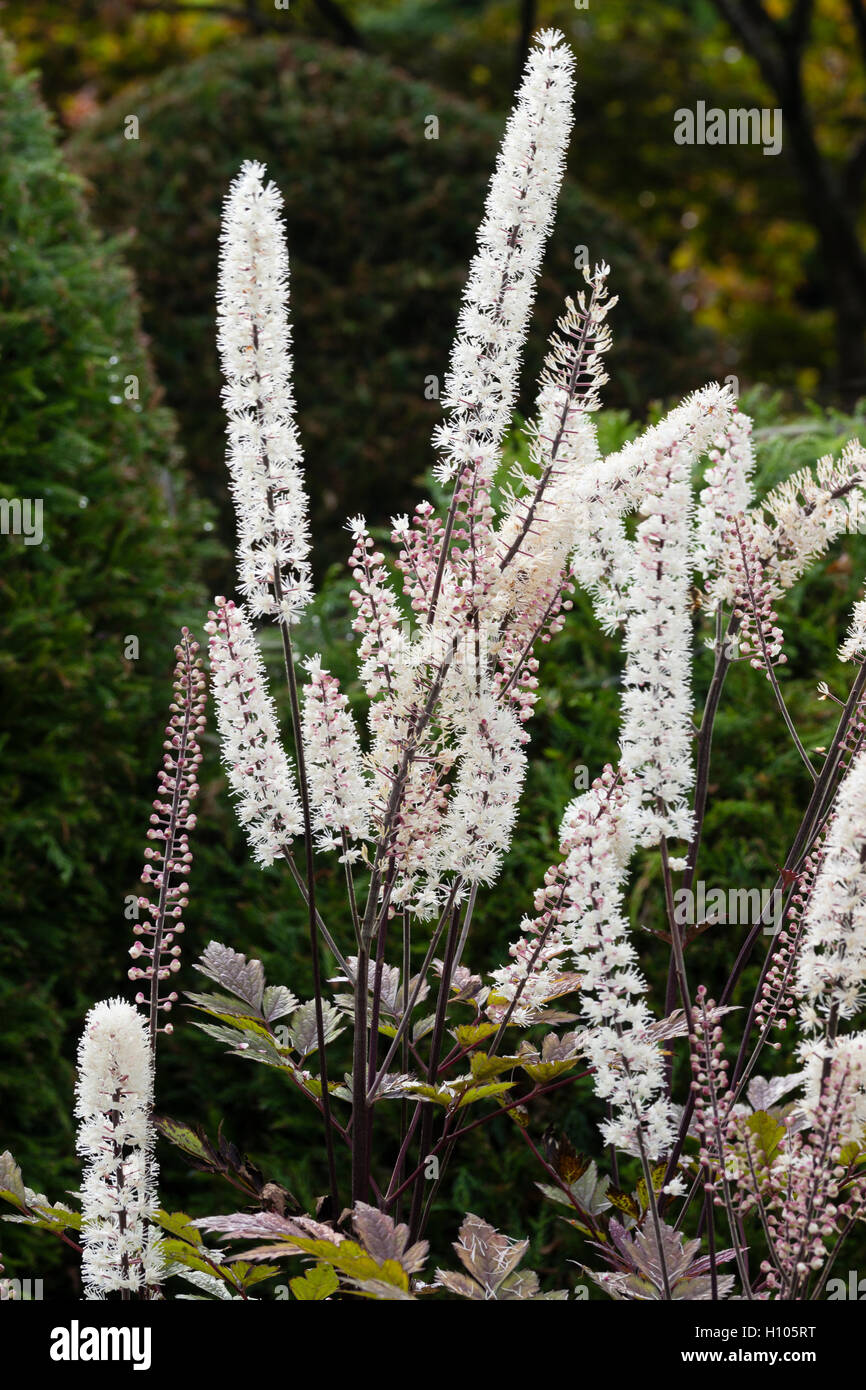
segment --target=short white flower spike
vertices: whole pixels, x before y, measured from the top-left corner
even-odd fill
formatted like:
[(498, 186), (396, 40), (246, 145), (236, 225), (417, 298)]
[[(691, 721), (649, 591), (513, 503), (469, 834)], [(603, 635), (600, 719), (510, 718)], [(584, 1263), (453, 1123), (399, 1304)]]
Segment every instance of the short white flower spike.
[(82, 1188), (82, 1276), (87, 1299), (100, 1299), (115, 1291), (139, 1291), (159, 1284), (163, 1268), (160, 1243), (152, 1222), (157, 1210), (156, 1185), (157, 1170), (153, 1154), (154, 1136), (151, 1118), (153, 1099), (153, 1061), (146, 1019), (132, 1005), (118, 998), (96, 1004), (88, 1013), (79, 1049), (75, 1112), (79, 1120), (77, 1151), (85, 1160)]

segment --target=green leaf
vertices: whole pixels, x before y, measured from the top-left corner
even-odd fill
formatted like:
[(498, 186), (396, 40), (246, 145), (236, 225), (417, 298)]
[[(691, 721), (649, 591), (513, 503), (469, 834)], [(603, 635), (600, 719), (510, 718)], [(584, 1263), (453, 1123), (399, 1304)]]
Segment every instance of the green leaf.
[(317, 1239), (299, 1238), (292, 1236), (291, 1245), (333, 1265), (348, 1277), (355, 1280), (376, 1279), (408, 1291), (409, 1280), (407, 1274), (397, 1260), (388, 1259), (380, 1264), (355, 1241), (347, 1240), (338, 1243)]
[(491, 1036), (497, 1032), (497, 1025), (491, 1022), (484, 1022), (480, 1023), (460, 1025), (453, 1030), (453, 1035), (461, 1047), (471, 1047)]
[(50, 1205), (45, 1198), (30, 1193), (27, 1200), (28, 1204), (26, 1208), (17, 1208), (25, 1214), (5, 1217), (4, 1220), (48, 1231), (55, 1234), (60, 1234), (67, 1230), (81, 1231), (81, 1215), (62, 1204)]
[(163, 1240), (162, 1245), (165, 1256), (170, 1260), (187, 1268), (224, 1279), (228, 1277), (222, 1273), (219, 1266), (199, 1255), (195, 1248), (182, 1239), (168, 1238)]
[(202, 1162), (210, 1163), (213, 1157), (210, 1147), (193, 1129), (179, 1121), (166, 1117), (154, 1117), (154, 1123), (159, 1133), (183, 1152)]
[(839, 1164), (847, 1168), (853, 1165), (859, 1158), (862, 1162), (866, 1157), (860, 1144), (856, 1141), (851, 1141), (840, 1148), (839, 1156)]
[(426, 1083), (416, 1081), (406, 1083), (406, 1094), (419, 1099), (424, 1099), (447, 1108), (451, 1106), (455, 1099), (455, 1093), (450, 1087), (438, 1088)]
[(615, 1208), (627, 1215), (637, 1219), (640, 1215), (641, 1209), (635, 1197), (614, 1187), (609, 1187), (606, 1193), (606, 1197)]
[(477, 1052), (470, 1057), (470, 1067), (473, 1078), (477, 1081), (482, 1081), (494, 1077), (504, 1071), (512, 1069), (519, 1064), (519, 1059), (515, 1057), (488, 1057), (484, 1052)]
[(514, 1088), (514, 1082), (497, 1082), (471, 1086), (462, 1094), (456, 1108), (461, 1109), (491, 1096), (498, 1096)]
[(768, 1167), (772, 1165), (786, 1136), (786, 1127), (766, 1111), (756, 1111), (746, 1119), (746, 1127), (757, 1143), (751, 1146), (757, 1150), (757, 1159)]
[(244, 1289), (250, 1288), (281, 1273), (279, 1266), (253, 1264), (244, 1260), (231, 1260), (231, 1271), (233, 1276)]
[(536, 1082), (545, 1084), (574, 1069), (581, 1060), (578, 1056), (554, 1061), (532, 1063), (528, 1062), (519, 1063), (522, 1068), (530, 1078)]
[(192, 1218), (184, 1212), (170, 1213), (160, 1209), (157, 1213), (156, 1219), (161, 1228), (171, 1236), (175, 1236), (189, 1244), (199, 1246), (203, 1244), (203, 1238), (198, 1228), (191, 1224)]
[(321, 1263), (314, 1266), (303, 1276), (290, 1280), (290, 1287), (296, 1299), (300, 1301), (323, 1301), (339, 1289), (339, 1279), (331, 1264)]

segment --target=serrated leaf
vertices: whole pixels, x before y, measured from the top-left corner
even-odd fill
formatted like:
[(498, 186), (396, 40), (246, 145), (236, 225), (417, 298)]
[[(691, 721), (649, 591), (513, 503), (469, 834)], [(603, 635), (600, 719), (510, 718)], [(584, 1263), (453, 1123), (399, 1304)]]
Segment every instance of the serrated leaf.
[(423, 1268), (429, 1247), (426, 1240), (409, 1246), (409, 1227), (404, 1224), (396, 1224), (390, 1216), (359, 1200), (353, 1210), (353, 1219), (356, 1232), (368, 1253), (382, 1265), (391, 1260), (397, 1261), (407, 1274), (419, 1273)]
[(490, 1022), (477, 1023), (460, 1025), (452, 1030), (452, 1034), (461, 1047), (472, 1047), (491, 1036), (497, 1032), (497, 1024)]
[(314, 1266), (304, 1275), (290, 1280), (290, 1287), (295, 1298), (300, 1301), (323, 1301), (339, 1290), (339, 1279), (332, 1265), (321, 1263)]
[(283, 1272), (275, 1265), (254, 1265), (242, 1260), (231, 1260), (231, 1271), (234, 1277), (245, 1290), (246, 1290)]
[(79, 1232), (81, 1228), (81, 1213), (73, 1211), (64, 1204), (52, 1204), (41, 1194), (35, 1194), (26, 1189), (26, 1209), (24, 1214), (2, 1217), (5, 1221), (47, 1231), (53, 1234), (60, 1234), (68, 1230)]
[(370, 1279), (381, 1280), (403, 1290), (408, 1290), (408, 1276), (399, 1263), (391, 1259), (379, 1263), (355, 1241), (345, 1240), (338, 1244), (323, 1240), (311, 1240), (300, 1238), (294, 1241), (298, 1248), (332, 1264), (348, 1278), (360, 1281)]
[(202, 1240), (201, 1232), (192, 1223), (192, 1218), (187, 1214), (183, 1212), (170, 1213), (161, 1209), (157, 1214), (156, 1219), (162, 1230), (185, 1241), (194, 1245), (202, 1245)]
[(427, 1083), (415, 1081), (406, 1085), (406, 1094), (420, 1100), (426, 1100), (432, 1103), (441, 1105), (447, 1108), (451, 1106), (455, 1098), (455, 1092), (448, 1087), (437, 1088)]
[(534, 1297), (538, 1286), (536, 1277), (531, 1272), (514, 1279), (516, 1268), (528, 1248), (528, 1240), (512, 1240), (472, 1213), (468, 1213), (460, 1228), (460, 1237), (454, 1248), (467, 1274), (436, 1269), (436, 1284), (447, 1288), (462, 1297), (487, 1301), (493, 1299)]
[(606, 1197), (613, 1206), (627, 1215), (636, 1219), (640, 1216), (640, 1206), (633, 1196), (612, 1186), (607, 1189)]
[(224, 1019), (251, 1017), (251, 1006), (244, 1001), (225, 995), (213, 993), (199, 993), (191, 991), (185, 991), (184, 996), (191, 1003), (205, 1012), (215, 1017)]
[(470, 1055), (470, 1068), (473, 1078), (477, 1081), (482, 1081), (494, 1077), (505, 1070), (511, 1070), (520, 1063), (517, 1057), (490, 1057), (483, 1052), (477, 1052)]
[(276, 986), (269, 986), (264, 990), (262, 1002), (262, 1010), (263, 1016), (267, 1022), (271, 1023), (294, 1012), (298, 1006), (298, 1001), (295, 995), (285, 986), (278, 985)]
[(202, 1256), (195, 1247), (180, 1239), (170, 1237), (163, 1239), (161, 1243), (165, 1257), (188, 1269), (197, 1271), (215, 1277), (220, 1277), (216, 1272), (220, 1267)]
[(435, 1015), (424, 1016), (415, 1023), (412, 1030), (412, 1040), (416, 1045), (431, 1033), (435, 1024)]
[(757, 1150), (757, 1158), (769, 1168), (779, 1154), (781, 1145), (787, 1134), (786, 1127), (766, 1111), (759, 1110), (746, 1118), (746, 1127), (754, 1140), (753, 1149)]
[(545, 1084), (573, 1070), (581, 1059), (574, 1057), (567, 1059), (549, 1062), (542, 1061), (537, 1063), (521, 1062), (521, 1067), (531, 1079), (537, 1083)]
[(15, 1161), (11, 1153), (7, 1150), (0, 1154), (0, 1195), (13, 1204), (26, 1205), (26, 1191), (20, 1167)]
[(514, 1088), (514, 1082), (497, 1082), (471, 1086), (461, 1095), (456, 1108), (461, 1109), (491, 1096), (498, 1096)]
[(186, 1125), (169, 1117), (154, 1117), (154, 1124), (159, 1133), (180, 1150), (200, 1162), (211, 1163), (213, 1156), (213, 1152), (205, 1138)]
[(196, 967), (200, 972), (252, 1006), (257, 1013), (261, 1011), (265, 982), (262, 962), (255, 959), (248, 961), (244, 955), (215, 941), (210, 941)]
[[(318, 1047), (315, 1004), (313, 999), (302, 1004), (292, 1015), (290, 1027), (290, 1036), (293, 1047), (303, 1058), (316, 1051)], [(333, 1005), (326, 1001), (322, 1005), (325, 1044), (329, 1043), (344, 1031), (341, 1025), (341, 1014)]]

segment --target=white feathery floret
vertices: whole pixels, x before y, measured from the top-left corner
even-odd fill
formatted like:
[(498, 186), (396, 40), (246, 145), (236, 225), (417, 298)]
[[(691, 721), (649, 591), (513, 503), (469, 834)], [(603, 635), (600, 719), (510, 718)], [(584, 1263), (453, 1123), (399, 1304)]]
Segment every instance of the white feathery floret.
[(159, 1284), (163, 1270), (162, 1247), (151, 1223), (157, 1211), (154, 1137), (151, 1116), (153, 1101), (153, 1060), (146, 1018), (127, 1002), (118, 998), (98, 1003), (89, 1011), (79, 1046), (75, 1112), (79, 1122), (76, 1148), (85, 1161), (82, 1185), (82, 1276), (86, 1298), (98, 1300), (117, 1290), (136, 1291)]
[(290, 840), (303, 832), (303, 815), (295, 777), (281, 742), (275, 706), (268, 690), (266, 673), (255, 635), (243, 611), (232, 602), (218, 596), (205, 628), (209, 635), (211, 684), (215, 700), (222, 756), (231, 792), (235, 795), (237, 816), (247, 835), (255, 859), (264, 867), (283, 857)]
[(709, 452), (709, 466), (705, 469), (703, 486), (698, 497), (695, 527), (695, 569), (706, 581), (715, 574), (724, 553), (724, 539), (728, 518), (746, 513), (754, 500), (753, 476), (755, 465), (751, 418), (735, 407), (726, 426), (715, 439)]
[(656, 1158), (668, 1152), (674, 1137), (673, 1115), (666, 1094), (662, 1052), (650, 1032), (654, 1021), (647, 1005), (647, 984), (639, 966), (622, 903), (623, 887), (633, 849), (627, 814), (630, 793), (609, 767), (587, 792), (573, 800), (563, 818), (560, 837), (564, 860), (561, 873), (564, 888), (559, 915), (562, 941), (571, 951), (571, 967), (579, 975), (582, 1018), (587, 1026), (580, 1043), (593, 1071), (595, 1093), (612, 1106), (612, 1118), (601, 1126), (606, 1143), (637, 1154), (642, 1144), (647, 1155)]
[(689, 838), (693, 824), (688, 802), (694, 779), (691, 677), (693, 639), (691, 613), (693, 499), (691, 477), (694, 462), (727, 423), (732, 405), (730, 392), (712, 386), (694, 396), (642, 439), (642, 460), (634, 481), (641, 489), (639, 525), (631, 549), (632, 561), (627, 590), (627, 615), (624, 639), (626, 666), (623, 678), (621, 742), (623, 770), (632, 776), (636, 790), (636, 831), (640, 843), (650, 844), (662, 837)]
[(486, 213), (478, 234), (478, 250), (472, 260), (442, 399), (449, 419), (435, 431), (434, 441), (441, 456), (436, 475), (444, 483), (470, 463), (489, 480), (497, 463), (499, 447), (510, 424), (517, 393), (521, 347), (526, 333), (544, 246), (552, 224), (572, 121), (573, 57), (560, 32), (545, 29), (536, 35), (514, 109), (509, 118), (486, 203)]
[(526, 756), (522, 749), (523, 737), (520, 722), (510, 708), (497, 703), (489, 692), (478, 696), (468, 694), (461, 717), (462, 726), (457, 743), (458, 768), (453, 791), (444, 820), (433, 847), (433, 861), (438, 874), (454, 873), (465, 882), (491, 884), (496, 877), (510, 842), (526, 768)]
[(228, 462), (238, 527), (239, 586), (253, 617), (273, 616), (286, 623), (294, 623), (311, 598), (307, 504), (302, 473), (302, 454), (295, 419), (288, 310), (289, 270), (282, 215), (282, 195), (273, 183), (265, 183), (266, 168), (255, 161), (246, 161), (232, 185), (224, 203), (218, 293), (218, 344), (225, 383), (223, 399), (228, 418)]
[[(316, 655), (305, 663), (310, 678), (304, 696), (302, 724), (314, 832), (320, 848), (340, 850), (342, 857), (343, 831), (350, 842), (368, 839), (370, 832), (370, 786), (363, 772), (363, 761), (358, 734), (346, 697), (334, 676), (322, 667), (320, 656)], [(359, 855), (360, 850), (348, 849), (345, 855), (350, 861)]]
[(588, 288), (567, 301), (566, 311), (558, 321), (539, 382), (535, 416), (526, 429), (532, 473), (517, 463), (512, 469), (512, 487), (507, 495), (505, 512), (496, 536), (501, 576), (495, 592), (495, 612), (516, 612), (530, 607), (530, 596), (560, 584), (574, 543), (575, 519), (582, 504), (586, 477), (602, 463), (592, 415), (600, 406), (600, 389), (607, 380), (603, 355), (610, 350), (612, 336), (605, 317), (618, 301), (607, 291), (608, 266), (603, 263), (584, 273)]
[(866, 657), (866, 597), (855, 603), (852, 612), (850, 624), (845, 641), (841, 645), (838, 653), (840, 661), (851, 662), (862, 662)]
[(860, 530), (866, 478), (866, 451), (858, 441), (851, 441), (845, 446), (838, 461), (829, 455), (819, 460), (814, 469), (802, 469), (781, 483), (755, 508), (756, 522), (761, 530), (761, 550), (766, 575), (772, 586), (773, 597), (791, 588), (814, 561), (843, 533)]
[(804, 921), (803, 940), (797, 964), (795, 993), (800, 1001), (802, 1027), (811, 1032), (824, 1027), (832, 1011), (838, 1019), (853, 1019), (866, 1001), (866, 752), (860, 752), (851, 764), (838, 793), (836, 809), (827, 834), (822, 863), (814, 883)]
[(575, 503), (572, 572), (576, 580), (590, 593), (597, 619), (605, 632), (613, 633), (626, 622), (629, 611), (628, 591), (635, 578), (634, 549), (626, 533), (625, 516), (640, 506), (645, 490), (645, 476), (668, 457), (676, 460), (680, 473), (690, 477), (692, 468), (721, 431), (727, 428), (734, 401), (729, 389), (712, 384), (692, 394), (655, 426), (587, 469)]

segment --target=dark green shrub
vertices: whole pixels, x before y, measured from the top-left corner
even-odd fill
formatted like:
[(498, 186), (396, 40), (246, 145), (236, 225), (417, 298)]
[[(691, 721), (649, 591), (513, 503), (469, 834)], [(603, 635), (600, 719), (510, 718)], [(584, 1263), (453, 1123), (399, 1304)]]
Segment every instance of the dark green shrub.
[[(71, 1113), (73, 1044), (84, 1011), (93, 999), (124, 985), (124, 896), (134, 884), (168, 696), (176, 625), (197, 615), (202, 515), (184, 489), (172, 416), (160, 400), (141, 333), (135, 290), (115, 246), (105, 243), (87, 221), (78, 180), (66, 169), (49, 119), (29, 79), (17, 73), (11, 49), (3, 44), (0, 53), (0, 429), (3, 457), (1, 498), (42, 502), (42, 544), (28, 544), (23, 534), (0, 535), (0, 649), (3, 785), (0, 801), (0, 889), (4, 926), (0, 944), (0, 1102), (4, 1141), (13, 1143), (29, 1177), (60, 1196), (74, 1174)], [(37, 1274), (54, 1251), (40, 1249)], [(4, 1231), (3, 1247), (11, 1252), (14, 1239)]]

